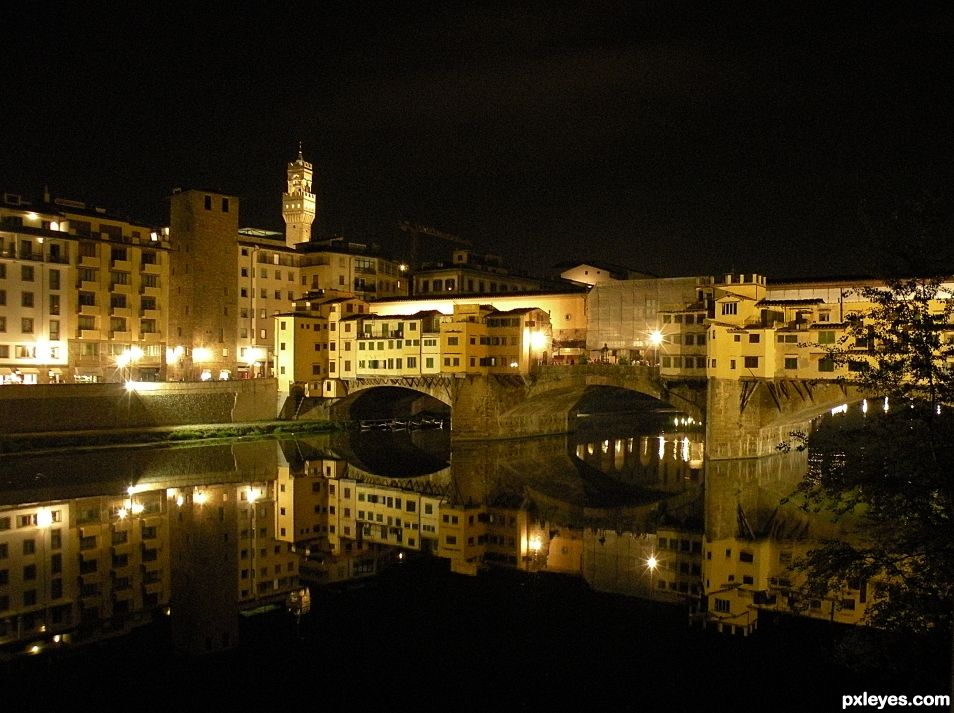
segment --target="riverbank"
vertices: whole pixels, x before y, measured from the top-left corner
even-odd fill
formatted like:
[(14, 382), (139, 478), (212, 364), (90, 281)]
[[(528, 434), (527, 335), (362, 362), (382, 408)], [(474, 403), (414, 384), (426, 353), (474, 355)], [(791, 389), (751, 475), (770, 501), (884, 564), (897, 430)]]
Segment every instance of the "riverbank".
[(0, 435), (0, 456), (52, 452), (111, 448), (148, 447), (168, 446), (200, 441), (246, 439), (277, 438), (299, 433), (321, 433), (347, 429), (352, 425), (348, 422), (309, 421), (273, 421), (239, 423), (217, 423), (137, 428)]

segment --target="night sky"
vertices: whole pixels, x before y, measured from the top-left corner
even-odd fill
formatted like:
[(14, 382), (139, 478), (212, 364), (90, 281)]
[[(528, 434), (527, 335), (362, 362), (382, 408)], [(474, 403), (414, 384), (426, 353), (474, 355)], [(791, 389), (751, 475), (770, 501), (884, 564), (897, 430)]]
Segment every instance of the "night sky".
[(219, 189), (242, 197), (242, 225), (283, 229), (280, 208), (286, 164), (297, 156), (299, 140), (316, 171), (317, 237), (338, 234), (398, 250), (405, 244), (396, 224), (404, 218), (460, 235), (522, 268), (542, 270), (567, 259), (600, 259), (663, 275), (713, 274), (733, 270), (783, 277), (856, 274), (871, 269), (869, 213), (926, 193), (945, 205), (951, 198), (954, 149), (954, 13), (922, 3), (867, 3), (822, 10), (800, 3), (693, 3), (671, 2), (446, 3), (269, 3), (250, 11), (235, 3), (145, 9), (138, 4), (19, 3), (3, 11), (0, 190), (37, 196), (46, 184), (55, 195), (79, 198), (149, 223), (167, 223), (166, 197), (174, 187)]

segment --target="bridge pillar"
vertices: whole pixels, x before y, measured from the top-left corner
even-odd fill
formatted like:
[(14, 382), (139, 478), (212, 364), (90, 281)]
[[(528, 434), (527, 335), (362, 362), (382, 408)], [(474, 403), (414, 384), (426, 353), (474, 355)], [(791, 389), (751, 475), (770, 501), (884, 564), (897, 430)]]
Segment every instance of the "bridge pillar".
[(709, 460), (762, 457), (778, 453), (778, 444), (790, 440), (792, 431), (809, 432), (812, 420), (834, 406), (862, 397), (856, 389), (832, 381), (738, 380), (710, 378), (708, 384), (706, 449)]

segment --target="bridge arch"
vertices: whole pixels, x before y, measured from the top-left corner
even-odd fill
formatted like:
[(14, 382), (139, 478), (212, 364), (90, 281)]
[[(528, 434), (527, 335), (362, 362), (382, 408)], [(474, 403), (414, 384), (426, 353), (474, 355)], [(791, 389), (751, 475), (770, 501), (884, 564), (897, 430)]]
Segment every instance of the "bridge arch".
[(388, 383), (384, 384), (360, 384), (345, 396), (335, 400), (329, 407), (329, 415), (335, 420), (370, 420), (409, 417), (424, 413), (448, 416), (451, 412), (450, 399), (438, 389), (421, 388), (405, 385)]

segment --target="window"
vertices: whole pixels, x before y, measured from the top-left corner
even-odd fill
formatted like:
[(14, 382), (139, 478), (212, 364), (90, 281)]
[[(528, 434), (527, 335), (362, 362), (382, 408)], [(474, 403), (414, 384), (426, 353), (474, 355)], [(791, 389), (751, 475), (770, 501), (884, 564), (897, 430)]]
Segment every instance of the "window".
[(21, 307), (27, 307), (32, 308), (34, 305), (34, 294), (31, 292), (21, 292)]
[(819, 331), (818, 336), (818, 344), (835, 344), (835, 331)]
[(820, 360), (818, 366), (818, 371), (827, 373), (834, 372), (835, 368), (835, 363), (831, 358), (825, 357)]
[(25, 334), (32, 334), (34, 330), (34, 322), (33, 318), (21, 318), (21, 332)]
[(757, 333), (752, 333), (748, 335), (748, 339), (749, 343), (759, 343), (760, 341), (760, 337), (761, 335)]
[(730, 601), (726, 599), (715, 598), (715, 611), (721, 613), (730, 613)]
[(721, 315), (736, 315), (738, 308), (738, 303), (734, 302), (726, 302), (721, 304)]
[(447, 342), (448, 346), (456, 346), (458, 345), (459, 341), (458, 337), (448, 337), (448, 338)]
[(757, 369), (759, 364), (759, 357), (755, 356), (744, 356), (744, 367), (748, 369)]
[(787, 370), (793, 370), (798, 368), (798, 361), (797, 357), (793, 356), (786, 356), (784, 359), (784, 368)]
[(33, 266), (21, 266), (21, 280), (30, 282), (34, 281), (34, 270)]

